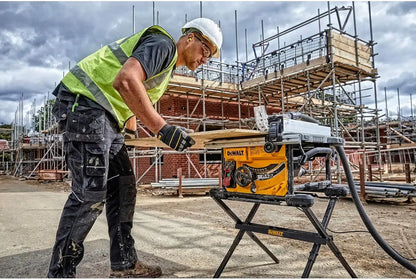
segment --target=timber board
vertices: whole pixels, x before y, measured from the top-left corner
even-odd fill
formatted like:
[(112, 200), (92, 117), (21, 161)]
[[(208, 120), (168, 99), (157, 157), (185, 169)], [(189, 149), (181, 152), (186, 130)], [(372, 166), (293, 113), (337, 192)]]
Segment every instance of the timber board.
[[(207, 144), (215, 140), (228, 140), (237, 138), (243, 142), (245, 141), (249, 142), (252, 138), (263, 137), (267, 134), (257, 130), (241, 129), (228, 129), (226, 130), (218, 130), (201, 132), (189, 133), (189, 134), (195, 141), (195, 145), (192, 146), (191, 149), (204, 149)], [(157, 147), (170, 148), (155, 137), (148, 137), (146, 138), (130, 139), (126, 139), (126, 146), (143, 147)]]
[(265, 138), (263, 137), (255, 137), (257, 138), (236, 139), (232, 139), (214, 140), (206, 143), (206, 148), (211, 149), (232, 148), (242, 147), (255, 146), (264, 146), (265, 142)]
[(387, 148), (385, 149), (398, 149), (415, 148), (416, 150), (416, 144), (414, 143), (403, 143), (399, 144), (391, 144), (387, 145)]
[[(345, 53), (341, 50), (334, 50), (334, 61), (338, 61), (343, 62), (347, 64), (354, 65), (356, 64), (355, 56), (353, 54)], [(358, 60), (359, 66), (357, 67), (366, 70), (364, 71), (371, 72), (372, 65), (370, 60), (365, 60), (361, 58), (359, 58)]]
[(268, 75), (258, 77), (247, 81), (242, 83), (242, 89), (251, 89), (252, 87), (256, 87), (265, 83), (272, 82), (276, 80), (280, 80), (282, 77), (284, 78), (299, 72), (303, 72), (309, 70), (313, 70), (314, 68), (318, 68), (325, 63), (326, 57), (322, 57), (315, 59), (311, 60), (309, 64), (305, 62), (299, 64), (285, 69), (283, 70), (283, 74), (279, 71), (267, 74)]
[[(340, 48), (345, 48), (346, 46), (351, 47), (355, 50), (355, 43), (354, 39), (349, 38), (340, 34), (334, 33), (332, 33), (333, 37), (332, 38), (334, 46), (338, 45), (342, 45), (344, 46)], [(371, 48), (368, 46), (360, 42), (357, 42), (357, 46), (358, 50), (366, 53), (370, 53), (371, 52)]]

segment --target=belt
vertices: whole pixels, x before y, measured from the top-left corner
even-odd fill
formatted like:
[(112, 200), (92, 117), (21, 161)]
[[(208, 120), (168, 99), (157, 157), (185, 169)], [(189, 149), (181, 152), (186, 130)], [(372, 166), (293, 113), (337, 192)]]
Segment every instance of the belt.
[(98, 109), (105, 110), (103, 107), (94, 101), (82, 95), (68, 92), (62, 92), (62, 91), (58, 93), (57, 98), (63, 101), (69, 102), (73, 103), (73, 108), (78, 105), (96, 108)]

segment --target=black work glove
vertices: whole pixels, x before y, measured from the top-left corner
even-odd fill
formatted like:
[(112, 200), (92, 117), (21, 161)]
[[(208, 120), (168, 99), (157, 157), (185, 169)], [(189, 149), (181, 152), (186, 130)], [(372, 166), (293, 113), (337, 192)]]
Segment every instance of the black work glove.
[(172, 148), (178, 151), (182, 151), (187, 148), (195, 144), (195, 141), (186, 133), (184, 128), (178, 126), (166, 124), (162, 127), (158, 133), (158, 134), (157, 138)]

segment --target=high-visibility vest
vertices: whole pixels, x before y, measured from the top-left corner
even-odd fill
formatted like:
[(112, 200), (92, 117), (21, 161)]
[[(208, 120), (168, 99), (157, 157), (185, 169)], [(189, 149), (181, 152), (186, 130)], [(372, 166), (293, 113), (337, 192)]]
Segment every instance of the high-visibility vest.
[[(69, 90), (75, 94), (79, 94), (87, 97), (98, 103), (110, 113), (118, 122), (119, 127), (123, 128), (127, 120), (134, 115), (124, 102), (118, 91), (113, 88), (113, 81), (123, 65), (132, 54), (134, 48), (143, 34), (156, 33), (161, 33), (166, 35), (175, 43), (172, 37), (162, 28), (158, 26), (151, 26), (129, 37), (123, 38), (104, 47), (83, 59), (65, 75), (62, 81)], [(143, 83), (149, 97), (152, 103), (157, 102), (166, 90), (175, 64), (177, 60), (177, 50), (169, 66), (156, 75), (148, 78)]]

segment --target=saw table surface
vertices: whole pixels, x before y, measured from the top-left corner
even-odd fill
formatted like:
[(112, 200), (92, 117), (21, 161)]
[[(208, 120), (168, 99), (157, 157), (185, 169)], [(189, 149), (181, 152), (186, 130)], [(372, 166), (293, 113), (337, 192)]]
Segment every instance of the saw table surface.
[[(192, 146), (191, 149), (197, 149), (212, 148), (212, 149), (225, 147), (240, 146), (244, 146), (256, 144), (264, 144), (264, 136), (266, 133), (257, 130), (241, 129), (228, 129), (224, 130), (217, 130), (202, 132), (188, 133), (195, 141), (195, 145)], [(126, 139), (126, 145), (130, 146), (141, 147), (169, 147), (155, 137), (145, 137), (147, 138), (130, 139)]]

